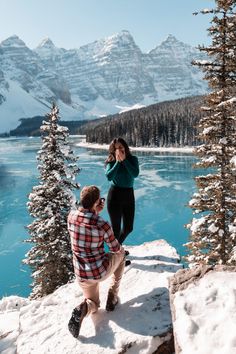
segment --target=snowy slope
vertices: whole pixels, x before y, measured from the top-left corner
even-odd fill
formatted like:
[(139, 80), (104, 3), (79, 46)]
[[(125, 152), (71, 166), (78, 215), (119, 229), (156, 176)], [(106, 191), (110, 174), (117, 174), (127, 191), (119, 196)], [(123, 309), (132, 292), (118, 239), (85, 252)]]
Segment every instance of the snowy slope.
[(182, 267), (178, 262), (176, 251), (163, 240), (158, 240), (138, 246), (128, 247), (132, 266), (126, 267), (120, 290), (120, 303), (114, 312), (109, 313), (104, 310), (109, 282), (108, 280), (101, 284), (101, 307), (97, 313), (84, 319), (81, 329), (79, 340), (72, 337), (68, 330), (67, 325), (73, 308), (83, 300), (81, 291), (75, 282), (60, 288), (52, 294), (40, 300), (30, 301), (26, 299), (15, 297), (3, 298), (0, 302), (0, 344), (0, 353), (5, 354), (15, 353), (22, 354), (42, 354), (46, 353), (69, 354), (73, 353), (80, 354), (91, 354), (140, 353), (152, 354), (165, 340), (170, 340), (172, 323), (169, 304), (168, 288), (168, 278)]
[(31, 116), (35, 115), (35, 112), (39, 112), (37, 113), (43, 115), (50, 109), (37, 100), (20, 87), (19, 83), (9, 80), (8, 79), (9, 90), (4, 90), (3, 93), (5, 100), (0, 107), (0, 132), (5, 132), (15, 128), (19, 123), (18, 122), (19, 119), (24, 117)]
[[(47, 114), (50, 110), (50, 105), (47, 101), (40, 100), (30, 95), (24, 90), (20, 86), (20, 84), (11, 80), (8, 80), (9, 90), (4, 90), (3, 93), (5, 99), (0, 107), (0, 132), (5, 132), (15, 128), (16, 126), (20, 124), (19, 120), (20, 118), (31, 117), (37, 115), (43, 115)], [(75, 120), (78, 116), (78, 112), (70, 106), (67, 105), (60, 101), (59, 102), (60, 110), (60, 114), (64, 120)]]

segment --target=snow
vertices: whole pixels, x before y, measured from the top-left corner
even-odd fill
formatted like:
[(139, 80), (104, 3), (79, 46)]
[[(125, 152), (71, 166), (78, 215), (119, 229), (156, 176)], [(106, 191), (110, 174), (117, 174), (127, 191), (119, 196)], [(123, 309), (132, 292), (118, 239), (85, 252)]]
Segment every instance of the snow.
[(174, 324), (174, 328), (177, 341), (182, 350), (181, 354), (236, 354), (236, 303), (235, 299), (236, 289), (236, 272), (210, 272), (200, 279), (198, 285), (194, 284), (189, 285), (187, 289), (177, 292), (174, 300), (174, 304), (176, 311), (176, 318)]
[[(0, 106), (0, 132), (3, 133), (11, 130), (16, 128), (16, 126), (20, 124), (19, 119), (28, 117), (36, 115), (36, 111), (38, 115), (45, 115), (49, 109), (48, 107), (44, 106), (25, 91), (21, 88), (19, 84), (13, 81), (8, 80), (10, 87), (9, 91), (3, 92), (6, 99)], [(27, 106), (27, 112), (25, 109)]]
[[(19, 84), (15, 81), (8, 79), (9, 86), (9, 90), (2, 92), (6, 99), (0, 106), (0, 133), (4, 133), (14, 129), (20, 124), (19, 118), (26, 118), (35, 116), (39, 115), (44, 116), (48, 113), (51, 107), (49, 103), (42, 100), (38, 100), (21, 88)], [(78, 119), (78, 111), (67, 105), (61, 101), (59, 101), (60, 110), (60, 114), (63, 118), (63, 120), (74, 120)]]
[(116, 105), (118, 106), (116, 107), (120, 109), (119, 113), (123, 113), (131, 110), (138, 109), (145, 107), (145, 105), (139, 104), (134, 104), (136, 105), (128, 106), (124, 106), (124, 107)]
[(216, 233), (218, 231), (219, 227), (217, 227), (213, 224), (209, 226), (208, 229), (211, 233)]
[(218, 107), (226, 106), (227, 105), (234, 104), (236, 101), (236, 97), (232, 97), (231, 99), (224, 101), (222, 101), (222, 102), (218, 104)]
[(203, 225), (205, 222), (205, 217), (203, 217), (196, 219), (197, 218), (193, 218), (191, 226), (189, 227), (192, 233), (193, 233), (197, 232), (201, 225)]
[(233, 164), (235, 168), (236, 166), (236, 156), (233, 156), (230, 161), (232, 165)]
[(225, 136), (223, 139), (222, 137), (219, 141), (220, 144), (225, 145), (228, 143), (227, 139)]
[[(193, 147), (186, 147), (188, 146), (184, 147), (139, 147), (130, 147), (130, 150), (133, 151), (139, 151), (156, 152), (160, 151), (161, 152), (165, 151), (168, 152), (177, 152), (188, 153), (192, 153), (194, 149)], [(86, 139), (83, 139), (82, 141), (76, 144), (76, 146), (82, 147), (95, 149), (108, 150), (109, 146), (109, 144), (104, 144), (90, 143), (86, 142)]]
[(94, 353), (103, 354), (121, 353), (126, 346), (128, 353), (152, 354), (168, 335), (168, 331), (172, 328), (172, 323), (169, 304), (168, 287), (168, 278), (183, 266), (178, 262), (179, 258), (174, 248), (169, 245), (163, 240), (158, 240), (138, 246), (125, 247), (130, 251), (131, 266), (125, 268), (120, 290), (120, 303), (114, 312), (108, 313), (104, 309), (109, 284), (109, 280), (101, 283), (101, 307), (97, 313), (85, 318), (82, 325), (79, 339), (75, 339), (69, 332), (67, 326), (72, 311), (82, 300), (82, 293), (76, 281), (61, 287), (52, 294), (38, 300), (31, 300), (13, 296), (0, 300), (0, 353), (5, 354), (16, 353), (21, 354), (67, 353), (86, 354)]
[(235, 261), (236, 261), (236, 246), (235, 246), (232, 251), (232, 260)]
[(207, 60), (194, 60), (194, 63), (198, 65), (210, 65), (213, 63)]
[(209, 134), (210, 133), (215, 130), (216, 130), (216, 127), (214, 126), (209, 126), (211, 127), (204, 128), (202, 134), (205, 135)]
[(146, 243), (142, 245), (125, 247), (130, 251), (131, 266), (125, 268), (120, 290), (120, 302), (114, 312), (108, 313), (104, 309), (109, 284), (109, 280), (101, 283), (100, 289), (101, 307), (97, 313), (85, 318), (82, 325), (79, 338), (75, 339), (69, 332), (67, 326), (73, 308), (82, 301), (82, 293), (77, 283), (73, 282), (59, 288), (52, 294), (38, 300), (32, 300), (15, 296), (3, 298), (0, 302), (0, 353), (5, 354), (42, 354), (46, 353), (69, 354), (73, 353), (80, 354), (116, 354), (120, 353), (135, 354), (151, 354), (165, 341), (170, 339), (170, 332), (173, 325), (176, 342), (181, 349), (181, 354), (236, 354), (236, 272), (230, 271), (210, 271), (197, 281), (190, 282), (185, 289), (176, 292), (173, 299), (174, 311), (174, 320), (172, 324), (168, 292), (168, 281), (182, 266), (174, 248), (169, 245), (163, 239)]

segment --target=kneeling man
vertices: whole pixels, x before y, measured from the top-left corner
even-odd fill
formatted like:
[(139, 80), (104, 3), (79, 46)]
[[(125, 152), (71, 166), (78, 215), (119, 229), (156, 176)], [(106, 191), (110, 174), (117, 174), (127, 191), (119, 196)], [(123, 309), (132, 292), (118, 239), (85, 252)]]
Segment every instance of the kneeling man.
[[(113, 311), (118, 302), (118, 294), (120, 282), (124, 271), (125, 261), (125, 251), (116, 239), (109, 223), (103, 220), (99, 213), (104, 208), (104, 201), (100, 196), (100, 190), (95, 186), (85, 186), (80, 193), (80, 204), (78, 210), (73, 210), (69, 213), (68, 220), (68, 230), (70, 235), (73, 258), (74, 271), (79, 284), (83, 292), (84, 300), (79, 306), (74, 309), (68, 327), (73, 336), (77, 338), (79, 334), (80, 328), (84, 317), (97, 311), (100, 305), (99, 294), (99, 283), (112, 275), (112, 281), (108, 293), (106, 308), (107, 311)], [(104, 247), (104, 242), (108, 245), (110, 252), (106, 253)]]

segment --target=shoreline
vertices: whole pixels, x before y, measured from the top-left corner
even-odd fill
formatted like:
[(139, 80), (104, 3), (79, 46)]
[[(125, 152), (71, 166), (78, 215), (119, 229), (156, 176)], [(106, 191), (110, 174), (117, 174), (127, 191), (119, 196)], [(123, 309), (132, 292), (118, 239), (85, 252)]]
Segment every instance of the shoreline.
[[(151, 152), (176, 152), (189, 153), (193, 153), (194, 149), (194, 147), (148, 147), (131, 147), (130, 145), (130, 150), (132, 151)], [(81, 147), (95, 149), (108, 150), (109, 146), (109, 144), (104, 144), (90, 143), (83, 141), (75, 144), (77, 145), (75, 146)]]

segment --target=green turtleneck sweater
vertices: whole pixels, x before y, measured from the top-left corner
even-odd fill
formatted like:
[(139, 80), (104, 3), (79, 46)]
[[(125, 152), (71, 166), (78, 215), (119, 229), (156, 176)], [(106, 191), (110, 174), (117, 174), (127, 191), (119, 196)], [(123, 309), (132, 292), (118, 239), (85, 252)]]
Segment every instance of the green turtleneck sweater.
[(111, 181), (111, 184), (118, 187), (125, 188), (132, 188), (134, 183), (134, 178), (136, 178), (139, 174), (139, 165), (137, 157), (131, 155), (128, 157), (123, 161), (122, 162), (116, 161), (109, 162), (106, 167), (106, 175), (108, 180)]

